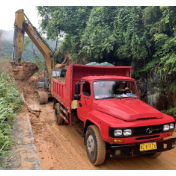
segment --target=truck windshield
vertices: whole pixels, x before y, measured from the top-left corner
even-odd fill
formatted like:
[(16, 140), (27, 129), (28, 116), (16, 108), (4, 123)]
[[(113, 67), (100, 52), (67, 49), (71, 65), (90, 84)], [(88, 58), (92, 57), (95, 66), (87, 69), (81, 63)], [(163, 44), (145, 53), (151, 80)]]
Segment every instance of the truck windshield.
[(119, 80), (106, 80), (104, 81), (100, 80), (102, 81), (97, 81), (93, 82), (94, 98), (96, 99), (100, 99), (117, 98), (138, 98), (138, 94), (136, 89), (136, 85), (133, 81)]

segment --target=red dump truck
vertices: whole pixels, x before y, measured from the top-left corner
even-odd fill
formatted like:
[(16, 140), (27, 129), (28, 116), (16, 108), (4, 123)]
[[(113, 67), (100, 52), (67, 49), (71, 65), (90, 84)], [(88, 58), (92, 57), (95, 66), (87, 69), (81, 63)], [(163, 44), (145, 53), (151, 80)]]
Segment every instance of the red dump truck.
[(69, 65), (66, 72), (65, 81), (63, 81), (52, 78), (51, 83), (51, 93), (54, 98), (55, 118), (57, 124), (60, 125), (65, 122), (71, 125), (80, 121), (83, 125), (82, 134), (86, 147), (88, 158), (93, 165), (100, 165), (104, 162), (106, 154), (106, 150), (110, 151), (110, 157), (119, 158), (141, 155), (147, 155), (153, 157), (158, 157), (162, 152), (175, 148), (176, 138), (169, 138), (174, 132), (175, 126), (175, 122), (174, 118), (159, 111), (140, 100), (139, 97), (135, 79), (131, 78), (131, 67), (129, 66), (119, 67), (101, 66)]

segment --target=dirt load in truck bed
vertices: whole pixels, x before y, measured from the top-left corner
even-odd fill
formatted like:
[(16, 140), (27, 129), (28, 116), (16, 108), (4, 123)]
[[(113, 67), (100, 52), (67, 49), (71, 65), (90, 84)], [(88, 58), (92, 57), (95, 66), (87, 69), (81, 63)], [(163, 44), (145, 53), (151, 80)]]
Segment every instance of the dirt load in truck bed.
[(65, 78), (60, 77), (62, 78), (54, 78), (58, 81), (61, 82), (65, 82)]

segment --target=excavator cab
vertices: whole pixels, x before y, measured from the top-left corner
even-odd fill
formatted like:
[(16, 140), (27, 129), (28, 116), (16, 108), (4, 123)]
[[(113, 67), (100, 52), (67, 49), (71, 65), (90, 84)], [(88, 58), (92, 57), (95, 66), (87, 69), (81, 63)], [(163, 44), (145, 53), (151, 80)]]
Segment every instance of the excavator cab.
[(64, 69), (54, 68), (56, 69), (51, 69), (51, 76), (55, 78), (65, 78), (66, 74), (66, 71), (68, 70)]

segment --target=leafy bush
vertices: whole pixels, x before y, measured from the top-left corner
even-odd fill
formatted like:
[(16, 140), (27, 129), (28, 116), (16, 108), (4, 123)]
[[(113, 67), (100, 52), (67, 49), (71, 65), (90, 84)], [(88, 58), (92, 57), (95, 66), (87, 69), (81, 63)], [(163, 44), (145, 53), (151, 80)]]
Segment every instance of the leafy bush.
[(6, 74), (0, 74), (0, 157), (2, 157), (6, 155), (8, 155), (8, 150), (13, 144), (13, 139), (10, 134), (11, 134), (12, 127), (15, 120), (15, 117), (17, 113), (21, 108), (22, 102), (19, 92), (16, 88), (14, 83), (15, 83), (13, 79), (11, 78)]
[(162, 112), (169, 115), (174, 117), (176, 120), (176, 107), (172, 108), (171, 108), (167, 110), (163, 110), (160, 112)]

